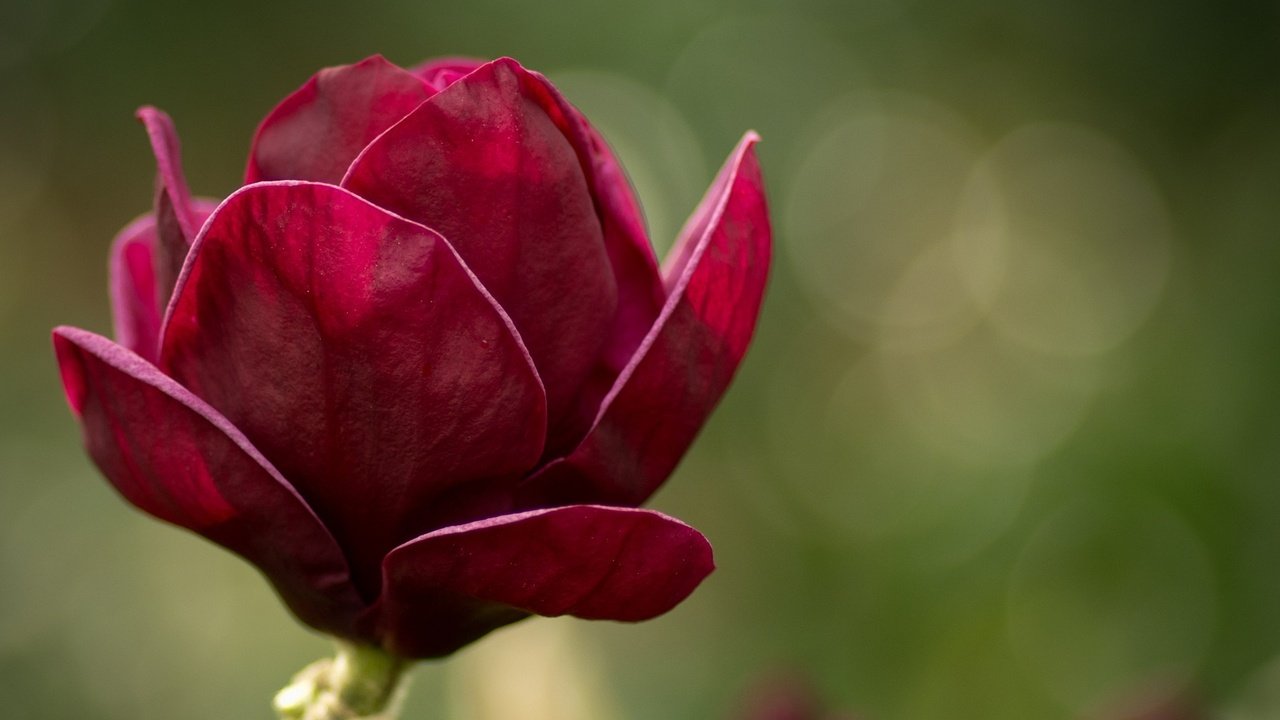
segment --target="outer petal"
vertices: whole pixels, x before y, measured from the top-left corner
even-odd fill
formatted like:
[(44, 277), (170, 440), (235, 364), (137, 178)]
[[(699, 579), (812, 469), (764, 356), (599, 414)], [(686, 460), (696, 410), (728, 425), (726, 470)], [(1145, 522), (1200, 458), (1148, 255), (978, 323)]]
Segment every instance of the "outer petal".
[(641, 621), (663, 614), (685, 599), (714, 568), (710, 545), (696, 529), (654, 511), (578, 505), (497, 517), (430, 533), (397, 547), (384, 561), (384, 594), (378, 606), (382, 640), (394, 651), (414, 658), (446, 655), (495, 628), (531, 613), (548, 616), (573, 615), (581, 618)]
[(580, 445), (566, 457), (551, 463), (526, 483), (520, 504), (526, 507), (577, 501), (638, 505), (654, 492), (672, 471), (729, 384), (753, 334), (767, 277), (771, 251), (771, 233), (760, 170), (752, 147), (758, 138), (751, 132), (739, 144), (694, 216), (688, 235), (677, 242), (667, 280), (672, 290), (660, 317), (604, 401), (594, 426)]
[(145, 126), (157, 163), (157, 190), (155, 203), (156, 241), (153, 258), (158, 301), (163, 304), (167, 301), (190, 246), (199, 230), (204, 218), (193, 202), (182, 170), (179, 139), (171, 119), (166, 113), (150, 106), (137, 110), (137, 117)]
[(297, 179), (338, 183), (351, 162), (367, 144), (433, 94), (435, 90), (414, 75), (376, 55), (355, 64), (330, 68), (321, 71), (277, 106), (264, 120), (256, 132), (246, 171), (246, 183), (268, 180)]
[(354, 163), (342, 184), (378, 205), (427, 225), (447, 237), (486, 287), (512, 317), (530, 351), (546, 388), (553, 433), (559, 429), (561, 420), (575, 410), (575, 403), (613, 324), (617, 302), (615, 281), (602, 239), (601, 227), (579, 159), (546, 105), (539, 101), (541, 90), (513, 60), (501, 59), (485, 65), (454, 83), (372, 142)]
[(269, 579), (295, 614), (311, 626), (348, 637), (362, 604), (349, 580), (346, 560), (331, 535), (295, 490), (230, 422), (198, 398), (132, 352), (97, 335), (75, 328), (60, 328), (54, 331), (54, 342), (69, 403), (81, 421), (89, 454), (114, 487), (131, 503), (151, 515), (197, 533), (229, 549), (256, 565)]
[(191, 253), (170, 309), (162, 342), (161, 367), (229, 417), (295, 483), (348, 552), (358, 587), (371, 599), (376, 595), (382, 556), (395, 545), (440, 525), (468, 520), (493, 509), (431, 505), (439, 494), (466, 484), (506, 481), (527, 471), (538, 458), (545, 435), (545, 399), (534, 368), (510, 321), (442, 238), (426, 228), (393, 215), (336, 186), (310, 183), (263, 183), (240, 189), (214, 213)]

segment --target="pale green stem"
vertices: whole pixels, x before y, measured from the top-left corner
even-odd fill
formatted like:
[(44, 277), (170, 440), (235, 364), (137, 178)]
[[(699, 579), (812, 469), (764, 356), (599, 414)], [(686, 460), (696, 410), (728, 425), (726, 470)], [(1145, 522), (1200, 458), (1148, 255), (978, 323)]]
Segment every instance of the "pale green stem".
[(399, 681), (407, 662), (376, 648), (339, 641), (336, 656), (313, 663), (294, 676), (293, 681), (275, 696), (273, 704), (278, 715), (283, 720), (396, 720), (404, 690)]

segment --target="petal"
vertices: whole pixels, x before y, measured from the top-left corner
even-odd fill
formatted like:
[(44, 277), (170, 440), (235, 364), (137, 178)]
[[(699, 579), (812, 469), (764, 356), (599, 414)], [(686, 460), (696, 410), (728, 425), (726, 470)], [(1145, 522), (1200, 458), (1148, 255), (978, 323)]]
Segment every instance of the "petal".
[(447, 242), (426, 228), (393, 215), (334, 185), (282, 182), (251, 185), (230, 196), (210, 219), (191, 253), (164, 328), (160, 366), (231, 419), (300, 490), (350, 555), (356, 582), (369, 599), (376, 595), (382, 556), (396, 544), (446, 523), (473, 519), (470, 508), (431, 505), (434, 497), (467, 484), (507, 481), (526, 472), (539, 457), (545, 435), (545, 399), (534, 368), (509, 319), (470, 274)]
[(109, 257), (109, 291), (116, 342), (152, 363), (156, 360), (161, 318), (153, 264), (156, 224), (153, 216), (149, 214), (130, 223), (113, 240)]
[(155, 278), (158, 297), (167, 301), (190, 246), (200, 228), (203, 218), (193, 202), (181, 166), (180, 144), (171, 117), (154, 107), (142, 107), (136, 113), (146, 129), (157, 164), (157, 189), (155, 205), (156, 233), (153, 262), (155, 266)]
[(268, 180), (297, 179), (338, 183), (351, 162), (367, 144), (433, 94), (434, 90), (412, 74), (391, 63), (378, 54), (355, 64), (324, 69), (278, 105), (262, 122), (255, 135), (246, 172), (246, 183)]
[[(153, 363), (157, 361), (159, 336), (164, 307), (168, 301), (168, 294), (161, 298), (155, 272), (155, 254), (158, 241), (155, 214), (147, 214), (130, 223), (113, 240), (109, 256), (109, 291), (116, 342)], [(218, 203), (213, 201), (196, 197), (191, 203), (195, 219), (201, 226)]]
[(382, 641), (394, 651), (412, 657), (436, 657), (451, 652), (495, 628), (530, 613), (547, 616), (572, 615), (582, 618), (639, 621), (659, 616), (681, 603), (714, 568), (710, 544), (697, 530), (673, 518), (648, 510), (579, 505), (502, 516), (433, 532), (399, 546), (384, 561), (384, 595), (379, 602)]
[(558, 118), (563, 131), (579, 155), (600, 216), (604, 239), (618, 291), (618, 309), (604, 352), (580, 400), (579, 419), (583, 424), (570, 439), (575, 444), (597, 412), (601, 400), (632, 356), (657, 317), (666, 297), (642, 214), (629, 180), (612, 150), (586, 118), (564, 98), (546, 78), (536, 72), (524, 71), (540, 91), (539, 96), (544, 104), (555, 109), (551, 114)]
[(485, 65), (450, 85), (371, 143), (352, 165), (342, 185), (380, 206), (431, 227), (446, 237), (493, 296), (511, 315), (536, 364), (547, 393), (551, 427), (558, 432), (561, 420), (573, 410), (580, 388), (592, 370), (613, 322), (617, 300), (614, 278), (602, 240), (601, 227), (579, 159), (539, 96), (541, 92), (513, 60), (501, 59)]
[(552, 462), (527, 482), (519, 505), (526, 507), (573, 502), (598, 502), (632, 505), (641, 503), (656, 490), (676, 466), (727, 387), (753, 335), (767, 278), (771, 251), (771, 234), (762, 178), (753, 147), (758, 138), (750, 132), (737, 147), (689, 224), (689, 233), (676, 243), (667, 279), (672, 292), (656, 323), (602, 404), (598, 419), (581, 444), (565, 458)]
[(334, 539), (296, 491), (227, 419), (140, 357), (100, 336), (74, 328), (57, 328), (53, 335), (68, 402), (81, 421), (87, 448), (96, 465), (127, 501), (153, 516), (192, 531), (239, 554), (263, 572), (298, 618), (315, 628), (349, 636), (362, 604), (349, 580), (346, 560)]
[(426, 61), (408, 70), (413, 74), (429, 85), (437, 92), (444, 89), (454, 82), (484, 65), (487, 61), (471, 58), (457, 56), (437, 58)]

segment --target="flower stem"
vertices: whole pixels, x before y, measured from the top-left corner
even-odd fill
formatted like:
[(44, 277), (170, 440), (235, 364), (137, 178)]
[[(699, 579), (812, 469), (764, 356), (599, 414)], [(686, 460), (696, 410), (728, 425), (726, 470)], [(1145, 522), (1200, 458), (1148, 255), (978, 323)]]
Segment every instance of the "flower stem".
[(338, 641), (336, 656), (314, 662), (295, 675), (290, 684), (277, 693), (272, 703), (281, 720), (395, 720), (404, 688), (398, 684), (407, 662), (377, 648)]

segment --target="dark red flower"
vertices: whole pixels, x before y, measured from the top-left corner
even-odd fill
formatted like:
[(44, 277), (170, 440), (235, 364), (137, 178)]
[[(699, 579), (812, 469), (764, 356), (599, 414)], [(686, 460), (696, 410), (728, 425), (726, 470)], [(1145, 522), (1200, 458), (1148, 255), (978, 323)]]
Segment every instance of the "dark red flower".
[(254, 137), (244, 186), (219, 204), (192, 199), (181, 172), (177, 137), (167, 116), (151, 108), (140, 110), (159, 166), (156, 211), (125, 228), (112, 247), (110, 283), (117, 341), (74, 328), (55, 329), (54, 341), (68, 400), (81, 421), (90, 456), (118, 491), (136, 507), (227, 547), (260, 568), (295, 614), (312, 627), (409, 657), (438, 657), (529, 613), (633, 621), (656, 617), (683, 600), (712, 569), (711, 547), (695, 529), (659, 513), (637, 509), (668, 477), (729, 383), (754, 331), (770, 259), (770, 228), (752, 133), (738, 145), (659, 270), (635, 198), (615, 157), (595, 131), (546, 79), (507, 58), (485, 63), (449, 58), (407, 71), (375, 56), (358, 64), (323, 70), (270, 113)]

